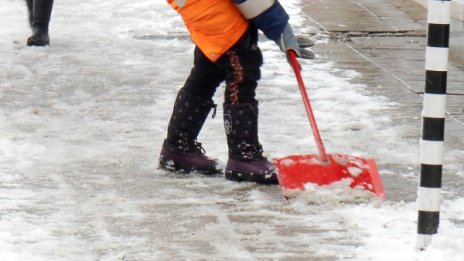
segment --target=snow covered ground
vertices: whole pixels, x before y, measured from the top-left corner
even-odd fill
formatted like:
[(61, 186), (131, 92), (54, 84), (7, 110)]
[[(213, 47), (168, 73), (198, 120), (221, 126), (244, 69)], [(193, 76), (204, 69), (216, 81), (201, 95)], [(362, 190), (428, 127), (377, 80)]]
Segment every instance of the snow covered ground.
[[(193, 47), (181, 20), (165, 1), (71, 0), (56, 2), (51, 23), (51, 46), (46, 48), (27, 48), (25, 42), (30, 33), (26, 18), (26, 6), (22, 1), (4, 0), (0, 2), (0, 156), (0, 260), (464, 260), (464, 197), (448, 190), (442, 205), (440, 229), (426, 252), (415, 251), (417, 212), (414, 191), (401, 191), (410, 196), (405, 200), (392, 199), (378, 200), (364, 193), (339, 186), (327, 188), (311, 188), (302, 196), (289, 202), (283, 201), (279, 188), (229, 182), (222, 177), (173, 175), (156, 169), (158, 156), (175, 96), (191, 68)], [(395, 109), (397, 102), (370, 93), (368, 86), (352, 82), (364, 76), (353, 70), (341, 70), (323, 57), (313, 61), (301, 61), (318, 123), (328, 152), (376, 157), (383, 178), (418, 181), (418, 140), (401, 140), (403, 128), (389, 117), (389, 111)], [(271, 41), (263, 41), (260, 45), (265, 58), (258, 96), (260, 103), (260, 138), (268, 157), (278, 157), (286, 155), (315, 153), (315, 146), (294, 77), (283, 55)], [(222, 108), (218, 105), (218, 117), (208, 120), (199, 138), (209, 154), (225, 162), (227, 149), (222, 124)], [(291, 16), (296, 32), (310, 32), (297, 0), (282, 1)], [(463, 150), (449, 150), (449, 167), (459, 178), (464, 179)], [(223, 87), (217, 90), (215, 102), (221, 106)], [(319, 45), (329, 40), (320, 36)]]

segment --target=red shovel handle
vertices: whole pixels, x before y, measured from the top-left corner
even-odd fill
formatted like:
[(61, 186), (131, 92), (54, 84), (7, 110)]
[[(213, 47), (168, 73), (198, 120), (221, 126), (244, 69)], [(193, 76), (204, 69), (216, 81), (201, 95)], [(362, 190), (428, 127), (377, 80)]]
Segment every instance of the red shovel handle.
[(288, 50), (287, 53), (290, 62), (294, 71), (299, 87), (305, 107), (310, 123), (317, 146), (319, 154), (320, 160), (324, 162), (328, 162), (328, 158), (321, 138), (319, 132), (312, 110), (310, 103), (303, 80), (301, 74), (300, 70), (300, 66), (296, 57), (296, 54), (294, 50)]

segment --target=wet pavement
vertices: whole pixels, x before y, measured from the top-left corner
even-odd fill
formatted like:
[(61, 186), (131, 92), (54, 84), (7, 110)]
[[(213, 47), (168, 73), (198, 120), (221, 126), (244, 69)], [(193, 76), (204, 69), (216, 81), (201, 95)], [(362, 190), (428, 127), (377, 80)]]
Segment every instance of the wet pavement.
[[(163, 135), (174, 91), (165, 86), (179, 85), (189, 69), (185, 64), (186, 47), (177, 45), (168, 48), (149, 37), (137, 37), (138, 30), (132, 33), (140, 40), (134, 48), (131, 40), (114, 41), (114, 24), (123, 23), (117, 19), (111, 25), (103, 15), (98, 27), (88, 26), (89, 30), (100, 37), (97, 45), (93, 39), (74, 39), (64, 47), (58, 44), (38, 55), (56, 56), (60, 59), (50, 59), (50, 67), (63, 75), (56, 79), (54, 70), (44, 75), (35, 63), (26, 63), (30, 51), (18, 42), (16, 52), (23, 56), (11, 61), (24, 71), (6, 74), (11, 77), (2, 97), (2, 106), (9, 110), (4, 116), (7, 128), (6, 145), (15, 148), (11, 153), (3, 155), (2, 213), (5, 224), (19, 224), (10, 233), (7, 245), (21, 252), (54, 257), (59, 260), (231, 260), (230, 255), (240, 260), (356, 260), (356, 249), (363, 246), (367, 233), (361, 223), (349, 220), (343, 212), (359, 205), (291, 205), (283, 203), (279, 188), (229, 182), (222, 178), (174, 176), (154, 168), (160, 145), (155, 138)], [(335, 63), (334, 68), (353, 70), (361, 74), (351, 81), (365, 85), (370, 95), (386, 97), (398, 104), (388, 108), (388, 114), (403, 139), (413, 144), (420, 138), (425, 49), (424, 15), (413, 1), (348, 1), (344, 0), (324, 1), (304, 1), (308, 26), (319, 40), (313, 49), (318, 57), (316, 63)], [(446, 161), (463, 162), (463, 72), (456, 67), (450, 65), (447, 127), (446, 132), (447, 146)], [(386, 164), (379, 158), (379, 164), (388, 200), (384, 207), (412, 208), (417, 189), (417, 166), (391, 163)], [(463, 179), (454, 174), (459, 170), (445, 167), (444, 189), (447, 197), (462, 197), (464, 193)], [(132, 3), (114, 1), (116, 17), (135, 18), (125, 13)], [(98, 10), (113, 6), (96, 0), (86, 4), (75, 0), (68, 3)], [(155, 52), (171, 54), (171, 58), (158, 63), (144, 57)], [(130, 61), (118, 53), (120, 46), (133, 47)], [(67, 10), (67, 19), (72, 21), (75, 8), (66, 9), (59, 5), (56, 12)], [(81, 33), (79, 28), (68, 21), (69, 35)], [(182, 34), (165, 40), (187, 42), (187, 36)], [(167, 68), (180, 68), (169, 77), (163, 77)], [(212, 127), (222, 129), (222, 121), (214, 121)], [(211, 135), (206, 140), (211, 143), (222, 138)], [(68, 40), (65, 33), (55, 38)], [(95, 60), (98, 55), (107, 59)], [(458, 217), (456, 223), (462, 223), (462, 218)], [(289, 96), (294, 90), (283, 93)]]
[[(405, 129), (412, 130), (402, 138), (409, 139), (419, 139), (421, 134), (421, 114), (424, 88), (425, 74), (426, 20), (427, 13), (426, 9), (414, 1), (372, 0), (334, 1), (312, 0), (305, 2), (304, 9), (309, 16), (308, 22), (313, 26), (330, 37), (331, 41), (327, 43), (316, 45), (314, 49), (319, 58), (335, 62), (337, 67), (345, 69), (353, 69), (361, 73), (362, 77), (358, 81), (371, 87), (369, 91), (374, 95), (382, 95), (400, 104), (391, 114), (395, 121), (405, 125)], [(464, 93), (464, 66), (454, 65), (451, 61), (448, 68), (447, 103), (447, 112), (445, 138), (446, 149), (464, 151)], [(414, 180), (403, 183), (391, 180), (386, 177), (384, 181), (387, 193), (391, 198), (399, 200), (404, 199), (403, 191), (411, 190), (416, 185)], [(462, 182), (462, 178), (454, 176), (455, 170), (447, 172), (445, 164), (443, 186), (462, 194), (464, 189), (459, 186)], [(403, 166), (388, 166), (400, 170)], [(398, 189), (398, 184), (404, 184), (405, 187)]]
[[(464, 1), (460, 0), (453, 0), (451, 3), (451, 8), (450, 13), (451, 11), (450, 32), (450, 40), (449, 44), (450, 48), (450, 55), (455, 63), (459, 64), (461, 68), (464, 67)], [(422, 6), (427, 7), (428, 1), (426, 0), (413, 0), (418, 3)]]

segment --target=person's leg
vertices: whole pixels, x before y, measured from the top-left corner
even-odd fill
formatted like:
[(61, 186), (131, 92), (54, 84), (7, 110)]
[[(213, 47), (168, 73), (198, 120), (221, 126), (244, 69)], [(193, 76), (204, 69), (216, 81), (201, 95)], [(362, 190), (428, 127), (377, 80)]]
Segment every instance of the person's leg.
[(30, 27), (32, 28), (33, 18), (33, 0), (26, 0), (26, 2), (28, 10), (28, 18)]
[(226, 133), (229, 150), (229, 158), (225, 170), (225, 175), (227, 179), (237, 181), (249, 181), (267, 184), (277, 184), (277, 179), (273, 164), (263, 157), (263, 151), (258, 136), (258, 103), (255, 97), (255, 92), (260, 75), (260, 67), (262, 64), (262, 55), (257, 45), (257, 28), (251, 27), (247, 33), (221, 60), (220, 64), (224, 67), (227, 72), (226, 77), (226, 84), (224, 108), (224, 125)]
[(50, 19), (53, 5), (53, 0), (33, 0), (32, 11), (32, 22), (31, 24), (33, 32), (32, 35), (28, 38), (27, 43), (28, 46), (44, 46), (49, 45), (49, 36), (48, 32)]
[(209, 60), (201, 51), (197, 46), (194, 51), (194, 66), (182, 89), (183, 89), (188, 93), (194, 96), (207, 100), (211, 100), (214, 95), (217, 88), (225, 79), (225, 75), (223, 71), (219, 69), (218, 65)]
[(223, 80), (222, 74), (217, 68), (215, 64), (208, 60), (198, 48), (196, 48), (194, 66), (184, 86), (178, 93), (169, 123), (167, 137), (164, 142), (160, 157), (160, 167), (167, 170), (188, 172), (195, 171), (207, 174), (217, 173), (221, 171), (217, 165), (217, 161), (206, 156), (200, 143), (197, 142), (197, 138), (204, 123), (211, 109), (214, 108), (214, 115), (216, 106), (213, 102), (212, 98), (216, 89)]

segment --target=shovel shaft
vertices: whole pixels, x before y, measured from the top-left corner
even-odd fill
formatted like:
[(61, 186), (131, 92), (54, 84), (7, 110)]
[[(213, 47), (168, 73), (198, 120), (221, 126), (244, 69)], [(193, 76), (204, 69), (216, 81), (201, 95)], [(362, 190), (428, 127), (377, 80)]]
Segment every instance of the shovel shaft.
[(300, 70), (300, 66), (296, 57), (296, 53), (292, 50), (288, 50), (287, 53), (290, 62), (295, 74), (299, 87), (305, 107), (310, 123), (313, 133), (314, 138), (316, 142), (319, 154), (320, 161), (327, 162), (328, 159), (317, 125), (311, 106), (310, 101), (308, 97), (305, 85), (302, 78)]

